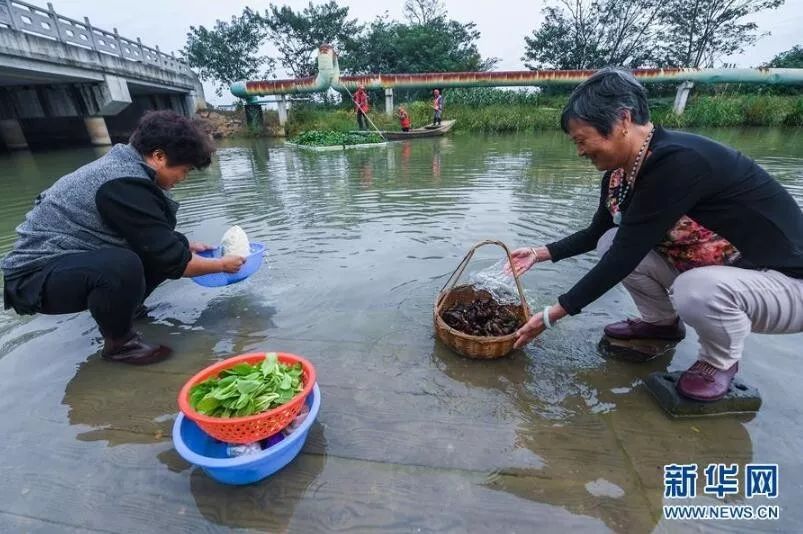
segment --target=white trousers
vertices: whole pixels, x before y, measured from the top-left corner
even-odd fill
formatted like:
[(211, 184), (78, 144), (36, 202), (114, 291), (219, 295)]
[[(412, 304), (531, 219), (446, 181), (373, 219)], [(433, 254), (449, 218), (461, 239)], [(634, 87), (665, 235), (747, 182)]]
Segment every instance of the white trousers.
[[(803, 332), (803, 279), (796, 279), (773, 270), (750, 270), (727, 266), (706, 266), (680, 273), (661, 255), (653, 249), (622, 283), (631, 295), (644, 321), (655, 324), (672, 324), (678, 317), (697, 332), (700, 343), (699, 358), (721, 369), (728, 369), (741, 358), (745, 339), (750, 332), (777, 334)], [(610, 247), (617, 229), (606, 231), (598, 243), (597, 252), (602, 256)]]

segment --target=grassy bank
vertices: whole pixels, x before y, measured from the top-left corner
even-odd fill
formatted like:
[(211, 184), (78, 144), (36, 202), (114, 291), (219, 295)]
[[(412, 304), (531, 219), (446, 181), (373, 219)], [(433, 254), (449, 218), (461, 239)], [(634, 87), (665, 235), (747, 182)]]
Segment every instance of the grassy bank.
[[(669, 127), (791, 126), (803, 127), (803, 95), (745, 95), (691, 94), (684, 115), (676, 116), (672, 112), (673, 97), (656, 98), (650, 101), (654, 122)], [(474, 103), (465, 98), (450, 98), (447, 102), (445, 118), (457, 120), (454, 130), (460, 132), (505, 133), (559, 128), (559, 118), (566, 96), (540, 96), (531, 94), (518, 101), (513, 97), (507, 102), (477, 99)], [(349, 130), (356, 128), (356, 117), (351, 109), (306, 105), (291, 110), (287, 127), (289, 136), (304, 130), (317, 129)], [(431, 109), (428, 102), (406, 103), (414, 127), (431, 122)], [(381, 110), (373, 110), (369, 116), (379, 129), (399, 129), (398, 121), (385, 115)]]
[(683, 114), (678, 116), (671, 112), (671, 102), (653, 108), (655, 121), (669, 127), (770, 126), (786, 126), (799, 127), (803, 126), (803, 95), (780, 96), (776, 95), (702, 95), (691, 98)]

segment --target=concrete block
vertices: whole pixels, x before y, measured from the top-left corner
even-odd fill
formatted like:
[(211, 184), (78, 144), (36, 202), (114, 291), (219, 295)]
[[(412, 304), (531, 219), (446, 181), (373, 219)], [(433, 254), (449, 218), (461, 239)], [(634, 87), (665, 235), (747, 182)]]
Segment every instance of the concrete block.
[(633, 340), (625, 341), (603, 336), (598, 344), (598, 350), (603, 357), (613, 359), (639, 363), (647, 362), (672, 351), (677, 343), (657, 340)]
[(131, 104), (132, 100), (126, 80), (118, 76), (105, 75), (103, 84), (101, 84), (101, 100), (97, 115), (115, 115)]
[(86, 115), (93, 116), (105, 116), (116, 115), (131, 104), (132, 99), (124, 79), (112, 76), (104, 76), (104, 83), (88, 84), (76, 84), (74, 94), (79, 101), (76, 106)]
[(689, 399), (677, 392), (676, 385), (683, 371), (659, 372), (650, 374), (645, 381), (645, 387), (655, 398), (660, 406), (669, 414), (674, 417), (697, 417), (758, 412), (762, 402), (759, 390), (745, 383), (737, 376), (734, 380), (726, 396), (722, 400), (711, 402), (702, 402)]

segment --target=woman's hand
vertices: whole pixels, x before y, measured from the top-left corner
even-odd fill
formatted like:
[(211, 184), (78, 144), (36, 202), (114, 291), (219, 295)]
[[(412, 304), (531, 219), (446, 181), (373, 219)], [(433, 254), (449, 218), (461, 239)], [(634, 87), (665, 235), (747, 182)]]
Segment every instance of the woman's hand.
[(537, 248), (531, 247), (519, 248), (511, 252), (512, 264), (509, 261), (504, 268), (504, 272), (509, 275), (512, 275), (514, 268), (517, 276), (520, 276), (529, 270), (534, 264), (552, 258), (547, 247), (541, 247)]
[(232, 255), (227, 255), (220, 258), (222, 271), (228, 273), (235, 273), (239, 271), (242, 266), (245, 262), (245, 258), (240, 256)]
[(208, 274), (224, 272), (231, 273), (238, 272), (241, 267), (245, 262), (245, 258), (233, 255), (227, 255), (220, 258), (207, 258), (193, 254), (183, 274), (186, 277), (194, 277)]
[(539, 312), (531, 317), (516, 333), (517, 338), (514, 344), (514, 348), (517, 349), (522, 347), (527, 344), (546, 330), (546, 326), (543, 320), (543, 312)]
[(192, 253), (196, 253), (214, 249), (215, 247), (204, 243), (198, 242), (189, 242), (189, 248)]
[(560, 319), (566, 316), (567, 313), (560, 304), (556, 304), (532, 316), (516, 333), (517, 338), (513, 348), (520, 348), (527, 344), (542, 333), (547, 329), (547, 325), (544, 319), (544, 313), (548, 313), (549, 324), (554, 325)]

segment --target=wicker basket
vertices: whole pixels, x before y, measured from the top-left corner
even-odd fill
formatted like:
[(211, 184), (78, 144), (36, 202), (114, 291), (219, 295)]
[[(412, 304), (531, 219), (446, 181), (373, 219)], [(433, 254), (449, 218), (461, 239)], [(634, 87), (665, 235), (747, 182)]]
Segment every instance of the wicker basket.
[[(495, 336), (491, 337), (470, 335), (450, 327), (443, 319), (441, 315), (442, 311), (457, 303), (468, 303), (478, 299), (490, 298), (490, 294), (482, 290), (477, 290), (471, 285), (454, 286), (464, 271), (477, 248), (490, 244), (497, 245), (503, 248), (512, 265), (512, 260), (509, 250), (506, 245), (499, 241), (486, 240), (475, 244), (466, 255), (441, 290), (435, 302), (433, 318), (435, 331), (439, 339), (457, 353), (469, 358), (482, 359), (493, 359), (502, 357), (512, 352), (516, 337), (515, 333), (504, 336)], [(514, 273), (514, 278), (521, 302), (513, 311), (519, 319), (525, 322), (530, 319), (530, 312), (518, 276)]]

